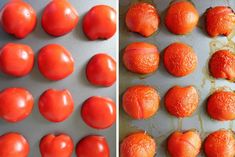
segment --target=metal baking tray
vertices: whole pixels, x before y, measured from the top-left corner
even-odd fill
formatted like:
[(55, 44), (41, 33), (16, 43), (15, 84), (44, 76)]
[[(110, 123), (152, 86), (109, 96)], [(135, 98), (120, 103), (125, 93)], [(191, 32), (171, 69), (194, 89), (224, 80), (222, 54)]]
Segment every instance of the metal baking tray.
[[(61, 44), (71, 52), (75, 62), (75, 69), (74, 73), (65, 79), (60, 81), (54, 81), (54, 82), (46, 80), (39, 72), (36, 63), (33, 70), (28, 76), (21, 78), (14, 78), (1, 74), (0, 75), (0, 88), (1, 90), (7, 87), (23, 87), (28, 89), (33, 94), (35, 101), (33, 112), (31, 114), (28, 118), (19, 123), (8, 123), (0, 119), (0, 135), (10, 131), (16, 131), (22, 133), (27, 139), (30, 144), (30, 153), (29, 157), (40, 157), (39, 148), (39, 142), (42, 137), (48, 133), (66, 133), (72, 137), (75, 145), (82, 137), (91, 134), (97, 134), (105, 136), (109, 144), (111, 157), (114, 157), (116, 153), (116, 126), (115, 124), (110, 128), (103, 130), (99, 130), (93, 129), (86, 125), (83, 121), (80, 114), (80, 109), (82, 104), (88, 97), (96, 95), (111, 97), (115, 102), (116, 96), (116, 86), (114, 85), (108, 88), (101, 88), (90, 85), (86, 79), (85, 72), (85, 68), (88, 61), (94, 54), (102, 52), (108, 53), (116, 59), (116, 54), (118, 34), (108, 40), (90, 41), (84, 36), (82, 29), (82, 23), (83, 17), (88, 10), (92, 7), (99, 4), (105, 4), (117, 9), (117, 5), (116, 0), (94, 0), (85, 2), (82, 0), (68, 0), (75, 7), (79, 14), (79, 22), (76, 28), (70, 33), (64, 36), (56, 38), (48, 35), (41, 27), (41, 12), (50, 0), (24, 0), (31, 4), (37, 13), (37, 27), (28, 37), (22, 40), (19, 40), (7, 34), (0, 28), (0, 47), (6, 43), (11, 42), (22, 43), (30, 45), (36, 54), (37, 54), (40, 48), (47, 44), (52, 43)], [(51, 123), (44, 119), (39, 113), (37, 104), (39, 96), (48, 88), (64, 89), (65, 88), (69, 89), (73, 97), (75, 104), (75, 108), (73, 114), (65, 121), (61, 123)], [(9, 0), (0, 0), (0, 9), (5, 3)], [(73, 157), (76, 156), (74, 150)]]
[[(200, 14), (200, 21), (197, 28), (191, 33), (187, 35), (175, 35), (169, 32), (165, 26), (164, 21), (164, 16), (166, 9), (171, 1), (172, 0), (120, 0), (120, 74), (120, 119), (119, 117), (120, 125), (119, 132), (120, 130), (120, 142), (129, 133), (138, 130), (145, 130), (156, 139), (158, 146), (156, 157), (163, 157), (167, 156), (166, 149), (166, 138), (175, 130), (185, 130), (195, 128), (200, 132), (202, 139), (211, 132), (223, 128), (235, 130), (235, 126), (234, 121), (228, 122), (220, 122), (210, 119), (205, 110), (205, 101), (212, 91), (218, 88), (225, 87), (235, 90), (235, 84), (224, 80), (216, 80), (209, 77), (207, 66), (211, 53), (215, 50), (223, 47), (232, 49), (235, 53), (235, 37), (228, 43), (228, 38), (224, 37), (212, 38), (208, 37), (204, 29), (203, 15), (207, 8), (219, 5), (225, 5), (235, 9), (235, 0), (191, 0), (196, 7)], [(137, 41), (145, 41), (156, 45), (162, 54), (163, 49), (173, 42), (179, 41), (187, 43), (193, 47), (198, 57), (199, 62), (197, 68), (194, 73), (182, 78), (178, 78), (174, 77), (167, 72), (163, 65), (162, 60), (160, 62), (160, 67), (154, 74), (147, 76), (143, 76), (132, 73), (125, 69), (121, 61), (122, 51), (128, 44)], [(160, 109), (155, 116), (147, 120), (132, 120), (123, 110), (121, 104), (121, 97), (127, 87), (136, 84), (145, 84), (150, 85), (156, 88), (160, 94), (162, 100)], [(143, 1), (153, 3), (157, 8), (161, 17), (160, 29), (155, 34), (148, 38), (145, 38), (135, 33), (129, 32), (125, 25), (125, 15), (130, 5), (139, 1)], [(181, 119), (174, 118), (174, 117), (167, 113), (163, 103), (163, 99), (164, 95), (169, 88), (174, 85), (193, 85), (200, 91), (200, 103), (197, 110), (192, 117)], [(200, 157), (204, 156), (203, 151), (201, 151)]]

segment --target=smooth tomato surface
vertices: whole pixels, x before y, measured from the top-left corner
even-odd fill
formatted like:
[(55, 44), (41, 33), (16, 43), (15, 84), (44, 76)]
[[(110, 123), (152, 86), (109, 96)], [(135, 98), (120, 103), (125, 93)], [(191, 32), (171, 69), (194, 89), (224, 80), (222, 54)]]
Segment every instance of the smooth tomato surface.
[(81, 112), (82, 117), (85, 122), (90, 126), (97, 129), (104, 129), (109, 127), (115, 122), (116, 118), (116, 109), (115, 104), (111, 99), (103, 97), (95, 96), (88, 98), (83, 104)]
[(69, 75), (74, 71), (74, 61), (69, 51), (68, 51), (63, 47), (57, 44), (50, 44), (48, 45), (47, 45), (42, 48), (41, 49), (38, 56), (38, 65), (39, 69), (43, 76), (50, 80), (54, 80), (54, 81), (63, 79)]
[(9, 122), (18, 122), (28, 117), (32, 110), (34, 102), (33, 97), (26, 89), (22, 88), (7, 88), (0, 92), (0, 117)]
[(28, 157), (30, 149), (29, 143), (27, 141), (22, 135), (18, 133), (13, 133), (7, 133), (1, 136), (0, 137), (0, 157)]
[(85, 137), (81, 140), (78, 143), (76, 147), (76, 153), (77, 157), (110, 157), (110, 152), (108, 144), (105, 138), (106, 137), (100, 136), (90, 135)]
[(85, 16), (83, 22), (83, 28), (84, 32), (86, 35), (90, 40), (103, 39), (108, 39), (112, 37), (115, 34), (116, 30), (116, 11), (112, 8), (110, 6), (102, 5), (97, 5), (90, 9), (88, 13)]
[(76, 26), (78, 22), (79, 19), (78, 14), (74, 7), (66, 0), (53, 0), (47, 5), (43, 12), (42, 19), (41, 21), (43, 29), (49, 34), (55, 36), (61, 36), (66, 34), (73, 30)]
[(32, 49), (29, 46), (22, 44), (9, 43), (5, 45), (0, 49), (0, 70), (4, 73), (13, 76), (17, 77), (21, 77), (26, 75), (31, 72), (32, 69), (34, 64), (34, 53)]
[(33, 31), (36, 25), (36, 21), (37, 21), (36, 17), (36, 13), (30, 4), (27, 3), (22, 0), (12, 0), (8, 1), (1, 10), (0, 15), (0, 23), (4, 30), (8, 33), (13, 35), (17, 38), (24, 38), (30, 33)]
[(74, 107), (74, 104), (72, 96), (68, 90), (62, 90), (48, 89), (40, 96), (38, 105), (40, 113), (48, 120), (52, 122), (59, 122), (63, 121), (69, 117), (73, 111)]
[(71, 157), (73, 151), (74, 145), (71, 137), (65, 134), (61, 134), (56, 136), (57, 135), (52, 134), (48, 134), (41, 139), (40, 144), (40, 148), (41, 156), (44, 157)]

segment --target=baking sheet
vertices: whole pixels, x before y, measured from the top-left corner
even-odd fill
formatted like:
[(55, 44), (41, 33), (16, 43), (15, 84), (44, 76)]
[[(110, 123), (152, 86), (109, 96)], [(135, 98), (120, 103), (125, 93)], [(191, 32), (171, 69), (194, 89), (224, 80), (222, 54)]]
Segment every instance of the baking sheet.
[[(56, 43), (62, 45), (71, 52), (75, 62), (75, 69), (74, 73), (65, 79), (60, 81), (52, 82), (47, 80), (40, 74), (36, 65), (36, 63), (33, 70), (27, 77), (19, 78), (14, 78), (1, 74), (0, 75), (0, 90), (1, 90), (7, 87), (22, 87), (26, 88), (31, 92), (35, 99), (34, 109), (31, 115), (22, 122), (13, 124), (0, 120), (0, 135), (10, 131), (16, 131), (21, 133), (26, 137), (30, 144), (31, 149), (29, 157), (40, 157), (39, 148), (39, 142), (42, 137), (48, 133), (66, 133), (72, 137), (75, 145), (82, 137), (91, 134), (97, 134), (104, 135), (108, 141), (112, 157), (114, 157), (116, 153), (115, 147), (116, 145), (116, 130), (115, 123), (111, 128), (104, 130), (98, 130), (88, 127), (83, 121), (80, 115), (80, 109), (82, 104), (88, 97), (96, 95), (111, 97), (115, 102), (116, 90), (116, 86), (114, 85), (108, 88), (101, 88), (90, 85), (86, 79), (85, 72), (85, 66), (89, 59), (95, 54), (101, 52), (106, 52), (115, 58), (117, 46), (116, 43), (118, 34), (117, 34), (109, 40), (101, 41), (88, 41), (84, 35), (82, 29), (82, 20), (85, 13), (92, 7), (99, 4), (105, 4), (117, 9), (116, 0), (94, 0), (90, 1), (76, 0), (68, 0), (75, 7), (79, 14), (80, 19), (78, 25), (74, 31), (66, 35), (57, 38), (47, 35), (41, 27), (40, 21), (41, 19), (41, 14), (43, 9), (50, 0), (24, 0), (30, 3), (36, 11), (38, 16), (37, 26), (34, 32), (30, 34), (27, 38), (20, 40), (14, 38), (4, 32), (0, 28), (0, 46), (6, 43), (10, 42), (23, 43), (31, 46), (37, 55), (39, 49), (45, 45), (51, 43)], [(55, 88), (59, 89), (68, 88), (72, 95), (75, 103), (75, 108), (73, 114), (65, 121), (61, 123), (51, 123), (44, 119), (39, 113), (37, 103), (39, 97), (47, 88)], [(0, 0), (0, 9), (5, 3), (9, 0)], [(75, 157), (75, 153), (74, 151), (73, 157)]]
[[(126, 12), (131, 4), (137, 2), (137, 0), (120, 0), (120, 57), (121, 59), (123, 49), (130, 43), (138, 41), (145, 41), (157, 45), (160, 52), (170, 44), (177, 41), (185, 42), (193, 47), (198, 57), (198, 66), (194, 73), (182, 78), (178, 78), (174, 77), (167, 72), (161, 60), (159, 69), (153, 74), (149, 76), (143, 76), (132, 73), (125, 69), (120, 59), (120, 116), (119, 120), (120, 122), (120, 142), (129, 133), (138, 130), (145, 130), (155, 138), (158, 144), (157, 157), (163, 157), (167, 156), (166, 149), (166, 138), (175, 130), (185, 130), (194, 128), (199, 131), (203, 139), (211, 132), (223, 128), (235, 130), (235, 121), (227, 122), (220, 122), (210, 119), (205, 110), (205, 100), (215, 89), (223, 87), (229, 88), (235, 91), (235, 84), (224, 80), (216, 80), (208, 77), (207, 66), (208, 60), (212, 52), (213, 51), (222, 47), (231, 47), (235, 48), (234, 38), (228, 43), (228, 38), (224, 37), (220, 37), (212, 39), (207, 36), (204, 29), (203, 18), (202, 16), (206, 9), (212, 6), (223, 5), (229, 6), (235, 10), (235, 0), (190, 0), (194, 3), (200, 14), (200, 21), (196, 29), (188, 35), (181, 36), (170, 33), (164, 25), (164, 17), (165, 11), (171, 1), (172, 0), (144, 0), (145, 2), (153, 3), (157, 8), (161, 17), (160, 29), (155, 34), (148, 38), (145, 38), (135, 33), (129, 32), (126, 27), (124, 22)], [(128, 87), (137, 84), (145, 84), (150, 85), (156, 88), (160, 94), (161, 98), (161, 107), (155, 116), (147, 120), (134, 120), (129, 117), (124, 112), (121, 106), (121, 96)], [(167, 90), (174, 85), (182, 85), (180, 86), (193, 85), (200, 91), (200, 102), (197, 110), (192, 117), (181, 119), (176, 118), (167, 113), (163, 103), (163, 97)], [(200, 157), (204, 156), (203, 151), (201, 151)]]

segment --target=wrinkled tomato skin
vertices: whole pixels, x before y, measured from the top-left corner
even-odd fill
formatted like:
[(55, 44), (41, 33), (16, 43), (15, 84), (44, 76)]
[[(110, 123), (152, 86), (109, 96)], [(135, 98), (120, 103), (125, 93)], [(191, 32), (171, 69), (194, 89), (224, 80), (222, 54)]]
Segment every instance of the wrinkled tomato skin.
[(116, 32), (116, 11), (112, 8), (110, 6), (102, 5), (97, 5), (90, 9), (88, 13), (85, 16), (83, 22), (83, 30), (86, 36), (91, 40), (104, 39), (108, 39), (112, 37)]
[(28, 117), (31, 112), (32, 111), (34, 102), (33, 97), (26, 89), (22, 88), (7, 88), (0, 92), (0, 117), (9, 122), (17, 122), (21, 121), (27, 117)]
[(28, 157), (30, 149), (29, 143), (27, 141), (21, 134), (17, 133), (9, 132), (11, 133), (7, 133), (1, 136), (0, 137), (0, 157)]
[(36, 20), (37, 22), (36, 13), (30, 4), (27, 3), (22, 0), (12, 0), (7, 3), (4, 6), (1, 10), (0, 15), (0, 23), (3, 29), (8, 33), (20, 39), (25, 38), (28, 34), (32, 32), (36, 26)]

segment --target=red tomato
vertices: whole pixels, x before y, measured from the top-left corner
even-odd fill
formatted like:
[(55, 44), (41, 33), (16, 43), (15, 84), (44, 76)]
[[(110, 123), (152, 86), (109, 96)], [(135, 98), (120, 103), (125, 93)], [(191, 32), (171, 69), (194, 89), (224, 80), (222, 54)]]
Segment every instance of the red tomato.
[(0, 13), (0, 23), (5, 31), (10, 34), (14, 35), (17, 38), (24, 38), (30, 33), (33, 31), (36, 25), (36, 21), (37, 21), (36, 17), (36, 13), (30, 4), (27, 3), (22, 0), (10, 0), (9, 2), (5, 4)]
[(66, 0), (52, 0), (46, 7), (43, 12), (42, 19), (41, 21), (43, 29), (49, 34), (55, 36), (61, 36), (66, 34), (72, 31), (76, 26), (79, 20), (78, 14), (74, 7)]
[(22, 88), (7, 88), (0, 92), (0, 117), (9, 122), (18, 122), (28, 117), (32, 110), (34, 102), (33, 97), (26, 89)]
[(88, 13), (85, 16), (83, 22), (83, 30), (87, 37), (91, 40), (104, 39), (108, 39), (112, 37), (115, 34), (116, 30), (116, 12), (112, 7), (104, 5), (97, 5), (90, 9)]
[(48, 120), (52, 122), (59, 122), (63, 121), (69, 117), (73, 111), (74, 107), (74, 104), (72, 96), (68, 90), (62, 90), (48, 89), (40, 96), (38, 106), (39, 104), (39, 110), (42, 115)]
[(71, 137), (65, 134), (61, 134), (57, 136), (56, 136), (53, 134), (48, 134), (41, 139), (40, 144), (40, 148), (41, 156), (44, 157), (71, 157), (72, 155), (74, 145)]
[(30, 147), (27, 141), (23, 136), (18, 133), (7, 133), (1, 136), (0, 137), (0, 157), (27, 157), (29, 155)]
[(69, 51), (68, 51), (63, 47), (59, 45), (55, 44), (51, 44), (44, 46), (40, 51), (38, 57), (38, 65), (39, 69), (43, 76), (50, 80), (54, 80), (54, 81), (63, 79), (69, 75), (74, 71), (74, 61)]
[(106, 87), (111, 86), (115, 83), (116, 79), (116, 62), (113, 58), (106, 54), (97, 54), (93, 56), (88, 63), (86, 69), (86, 75), (89, 82), (94, 85), (100, 86), (104, 86)]
[(26, 75), (31, 72), (32, 69), (34, 64), (34, 53), (32, 49), (29, 46), (22, 44), (8, 43), (0, 49), (0, 70), (4, 73), (13, 76), (17, 77), (21, 77)]
[(96, 96), (92, 96), (94, 97), (91, 97), (84, 102), (81, 110), (81, 114), (84, 121), (90, 126), (97, 129), (104, 129), (109, 127), (115, 122), (116, 118), (116, 109), (115, 104), (111, 99), (103, 97)]
[(85, 137), (81, 140), (78, 143), (76, 147), (76, 153), (77, 157), (110, 157), (110, 153), (108, 144), (105, 138), (106, 137), (100, 136), (90, 135)]

